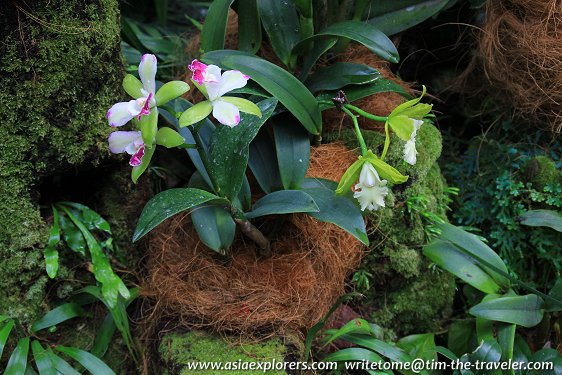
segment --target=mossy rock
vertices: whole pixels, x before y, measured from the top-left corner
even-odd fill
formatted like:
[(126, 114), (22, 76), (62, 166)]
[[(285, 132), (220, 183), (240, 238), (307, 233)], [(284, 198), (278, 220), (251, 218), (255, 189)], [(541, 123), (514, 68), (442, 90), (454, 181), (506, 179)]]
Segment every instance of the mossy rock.
[(538, 191), (542, 192), (547, 185), (554, 185), (562, 182), (562, 173), (557, 169), (555, 164), (551, 159), (546, 156), (536, 156), (527, 162), (522, 169), (522, 176), (524, 181), (532, 183), (532, 187)]
[[(360, 269), (371, 274), (370, 289), (365, 292), (366, 299), (359, 301), (358, 310), (376, 323), (400, 335), (424, 332), (438, 329), (442, 320), (450, 314), (456, 285), (453, 277), (446, 272), (429, 267), (430, 261), (422, 255), (421, 249), (428, 241), (427, 227), (429, 222), (425, 217), (433, 214), (446, 220), (447, 198), (445, 191), (446, 185), (437, 163), (442, 147), (442, 140), (439, 130), (431, 124), (425, 124), (420, 129), (416, 138), (416, 144), (418, 152), (416, 165), (412, 166), (403, 161), (403, 152), (404, 142), (396, 137), (392, 139), (386, 161), (404, 174), (410, 176), (408, 181), (404, 184), (392, 186), (386, 200), (386, 207), (369, 214), (369, 222), (370, 252), (364, 258)], [(384, 141), (384, 135), (377, 132), (364, 130), (364, 135), (367, 146), (380, 154)], [(338, 135), (350, 147), (357, 147), (357, 141), (352, 131), (344, 131)], [(419, 202), (418, 209), (409, 209), (408, 203)]]
[(105, 121), (105, 113), (119, 95), (120, 81), (124, 73), (119, 44), (120, 23), (117, 0), (89, 0), (83, 1), (39, 0), (29, 3), (4, 1), (0, 5), (0, 32), (2, 36), (0, 51), (0, 117), (2, 121), (0, 128), (0, 199), (3, 203), (0, 220), (0, 313), (16, 317), (25, 322), (33, 321), (44, 307), (46, 278), (42, 257), (42, 250), (48, 238), (48, 228), (40, 213), (39, 206), (41, 199), (39, 188), (42, 177), (97, 163), (107, 153), (106, 138), (110, 130)]
[[(276, 363), (282, 366), (286, 357), (292, 354), (286, 345), (278, 338), (269, 339), (265, 341), (256, 343), (247, 341), (241, 341), (237, 338), (231, 337), (222, 338), (199, 331), (192, 331), (185, 333), (175, 333), (167, 334), (161, 341), (159, 348), (161, 359), (166, 370), (161, 373), (172, 375), (185, 375), (194, 373), (211, 375), (228, 373), (233, 375), (252, 374), (287, 374), (284, 370), (269, 369), (266, 373), (261, 369), (251, 370), (247, 367), (251, 362)], [(219, 363), (233, 367), (229, 370), (194, 370), (187, 367), (197, 363)]]

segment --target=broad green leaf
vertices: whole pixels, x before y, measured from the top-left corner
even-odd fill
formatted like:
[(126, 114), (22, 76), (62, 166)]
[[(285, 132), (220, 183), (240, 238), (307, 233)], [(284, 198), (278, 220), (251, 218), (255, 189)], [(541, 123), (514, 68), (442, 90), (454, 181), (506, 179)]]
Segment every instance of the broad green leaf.
[(381, 357), (375, 353), (369, 350), (361, 348), (346, 348), (330, 354), (322, 359), (322, 362), (337, 362), (360, 361), (375, 362), (379, 362), (383, 361)]
[(305, 81), (305, 84), (309, 89), (313, 93), (324, 90), (337, 90), (348, 85), (360, 85), (370, 83), (382, 77), (380, 72), (376, 69), (367, 65), (345, 62), (336, 62), (326, 67), (320, 68)]
[(559, 232), (562, 232), (562, 214), (559, 212), (551, 210), (546, 210), (542, 209), (540, 210), (531, 210), (524, 213), (521, 217), (521, 224), (529, 226), (538, 227), (548, 227), (553, 229)]
[(335, 330), (331, 330), (330, 334), (325, 339), (323, 347), (325, 347), (332, 342), (338, 339), (347, 334), (360, 332), (369, 334), (372, 333), (372, 329), (369, 323), (365, 320), (360, 318), (356, 318), (348, 322), (340, 328)]
[(268, 215), (293, 213), (300, 212), (317, 212), (320, 210), (311, 196), (303, 191), (295, 190), (281, 190), (268, 194), (260, 199), (253, 205), (252, 210), (245, 215), (249, 219)]
[(149, 165), (153, 155), (156, 148), (157, 147), (152, 147), (150, 148), (145, 148), (145, 152), (140, 165), (132, 168), (131, 174), (131, 178), (134, 183), (136, 183), (142, 174), (145, 172)]
[(60, 233), (59, 216), (58, 211), (54, 206), (52, 207), (53, 213), (53, 223), (50, 230), (50, 234), (47, 246), (44, 250), (44, 254), (46, 267), (46, 271), (48, 275), (51, 279), (56, 277), (58, 271), (59, 265), (59, 256), (58, 251), (56, 247), (60, 241)]
[(549, 348), (545, 348), (538, 351), (530, 358), (530, 362), (539, 363), (552, 363), (552, 369), (548, 370), (541, 370), (531, 371), (527, 374), (532, 375), (560, 375), (562, 372), (562, 355), (555, 349)]
[(459, 357), (468, 352), (477, 345), (477, 341), (475, 331), (475, 320), (460, 320), (453, 323), (449, 326), (448, 333), (447, 347)]
[(544, 301), (539, 297), (530, 293), (530, 295), (510, 297), (503, 297), (491, 301), (483, 302), (471, 308), (468, 312), (474, 316), (496, 321), (517, 324), (526, 327), (532, 327), (541, 322), (544, 312), (543, 307)]
[[(501, 361), (507, 362), (513, 360), (514, 350), (514, 346), (516, 330), (516, 324), (497, 323), (497, 339), (501, 349), (502, 354)], [(509, 372), (513, 375), (513, 370)]]
[(370, 19), (367, 21), (389, 36), (393, 35), (410, 28), (422, 22), (436, 14), (450, 1), (448, 0), (429, 0), (406, 6), (401, 8)]
[(82, 307), (74, 303), (66, 303), (53, 309), (43, 316), (43, 317), (36, 321), (34, 323), (31, 327), (31, 332), (36, 332), (41, 330), (47, 328), (54, 326), (67, 320), (71, 319), (75, 317), (86, 316), (87, 314)]
[(500, 345), (493, 339), (491, 339), (482, 341), (478, 347), (470, 356), (471, 362), (475, 363), (477, 361), (488, 363), (495, 362), (499, 362), (502, 356)]
[(399, 62), (399, 56), (395, 46), (392, 42), (386, 35), (371, 24), (363, 22), (350, 20), (352, 21), (344, 21), (330, 25), (330, 26), (313, 36), (304, 40), (297, 44), (293, 50), (294, 53), (300, 50), (311, 42), (320, 38), (331, 37), (337, 37), (346, 38), (364, 45), (372, 52), (390, 62), (395, 63)]
[(150, 110), (150, 114), (141, 117), (140, 122), (140, 129), (142, 134), (142, 138), (146, 148), (152, 148), (153, 142), (156, 135), (158, 129), (157, 125), (158, 119), (158, 109), (155, 107)]
[(189, 126), (201, 121), (209, 116), (213, 109), (211, 102), (206, 100), (196, 104), (184, 111), (179, 119), (179, 126), (182, 127)]
[[(145, 206), (138, 221), (137, 226), (133, 235), (133, 242), (137, 241), (154, 228), (168, 218), (183, 211), (189, 210), (201, 204), (214, 200), (221, 200), (221, 198), (211, 193), (199, 189), (187, 188), (176, 188), (163, 191), (152, 198)], [(226, 204), (226, 200), (222, 199)]]
[(0, 330), (0, 359), (1, 359), (3, 351), (6, 345), (6, 343), (11, 332), (15, 324), (16, 323), (12, 320), (8, 320), (3, 326)]
[[(468, 255), (475, 259), (477, 262), (482, 263), (480, 259), (482, 260), (506, 274), (508, 273), (507, 267), (499, 256), (490, 248), (475, 236), (459, 228), (447, 223), (439, 223), (438, 227), (442, 233), (441, 238), (451, 242), (461, 249)], [(506, 289), (508, 289), (510, 285), (509, 280), (503, 275), (490, 269), (485, 264), (481, 264), (481, 267), (495, 280), (497, 284)]]
[(232, 218), (231, 214), (222, 207), (209, 204), (205, 204), (195, 208), (191, 215), (193, 225), (197, 232), (201, 241), (209, 248), (224, 255), (226, 254), (225, 250), (229, 248), (234, 239), (236, 228), (236, 224)]
[(62, 232), (63, 238), (66, 244), (74, 251), (80, 254), (85, 257), (86, 255), (86, 242), (82, 234), (79, 229), (75, 226), (71, 220), (62, 215), (59, 216), (59, 221)]
[(29, 350), (30, 338), (26, 337), (19, 340), (15, 348), (10, 357), (5, 370), (4, 375), (21, 375), (25, 372), (27, 365), (27, 359)]
[(282, 188), (281, 176), (278, 166), (278, 162), (274, 143), (267, 129), (262, 129), (251, 144), (250, 144), (248, 165), (261, 188), (267, 194)]
[(275, 147), (282, 184), (285, 189), (298, 189), (303, 181), (309, 166), (310, 152), (310, 142), (308, 133), (291, 119), (286, 116), (278, 116), (272, 122), (274, 134)]
[(314, 179), (306, 178), (300, 189), (312, 197), (319, 208), (319, 212), (312, 212), (307, 214), (318, 220), (325, 222), (334, 224), (351, 234), (365, 245), (369, 245), (369, 240), (366, 231), (365, 221), (354, 199), (349, 197), (336, 194), (335, 190), (337, 186), (335, 182), (322, 179)]
[[(514, 343), (513, 354), (513, 362), (517, 362), (528, 363), (532, 356), (532, 352), (527, 343), (520, 335), (516, 335)], [(526, 371), (517, 371), (516, 374), (521, 375), (526, 374)]]
[(258, 106), (252, 102), (246, 99), (235, 97), (223, 96), (220, 100), (233, 104), (242, 112), (257, 116), (260, 118), (263, 116)]
[(236, 69), (248, 75), (282, 103), (302, 124), (311, 134), (319, 134), (322, 127), (322, 119), (318, 104), (314, 97), (305, 86), (292, 75), (280, 67), (261, 58), (238, 51), (227, 50), (206, 53), (201, 59), (207, 63), (216, 64), (228, 69)]
[(257, 4), (257, 0), (247, 0), (238, 2), (237, 15), (238, 13), (238, 49), (242, 51), (254, 54), (258, 51), (261, 45), (262, 37), (262, 29)]
[(142, 82), (137, 78), (131, 74), (128, 74), (124, 77), (122, 85), (126, 93), (135, 99), (137, 99), (143, 97), (143, 95), (141, 91), (143, 88)]
[(396, 343), (398, 347), (402, 349), (409, 354), (412, 358), (420, 358), (431, 361), (437, 359), (437, 354), (435, 350), (435, 342), (434, 337), (436, 336), (432, 333), (428, 333), (424, 334), (416, 334), (405, 337), (401, 339)]
[(236, 126), (232, 128), (225, 126), (221, 126), (216, 129), (212, 135), (209, 147), (209, 163), (210, 173), (214, 178), (218, 186), (215, 187), (219, 195), (227, 197), (231, 201), (236, 198), (241, 188), (247, 167), (249, 155), (249, 146), (261, 127), (273, 112), (277, 104), (275, 97), (258, 102), (258, 106), (262, 114), (261, 118), (256, 116), (242, 113), (240, 123)]
[(292, 66), (291, 59), (291, 50), (300, 41), (300, 36), (299, 32), (300, 26), (295, 6), (292, 1), (266, 0), (258, 0), (259, 14), (264, 28), (268, 35), (272, 47), (279, 59), (287, 66)]
[(55, 366), (51, 359), (48, 352), (43, 348), (39, 341), (34, 340), (31, 344), (32, 350), (36, 365), (40, 375), (57, 375), (57, 371)]
[(214, 0), (209, 7), (201, 33), (201, 37), (200, 48), (202, 53), (203, 53), (224, 48), (224, 46), (229, 9), (234, 0)]
[(187, 92), (188, 92), (190, 88), (188, 83), (181, 81), (171, 81), (166, 83), (156, 92), (155, 97), (156, 102), (158, 106), (164, 105), (171, 100), (181, 96)]
[(444, 356), (452, 361), (456, 360), (458, 359), (457, 355), (447, 348), (440, 346), (436, 346), (435, 349), (436, 352), (443, 355)]
[(101, 360), (97, 357), (87, 352), (77, 348), (60, 346), (56, 346), (55, 349), (60, 352), (75, 360), (83, 366), (89, 371), (93, 374), (100, 375), (115, 375), (115, 373)]
[[(477, 338), (479, 342), (486, 340), (491, 340), (495, 339), (494, 334), (494, 322), (490, 320), (482, 318), (476, 318), (476, 328)], [(491, 301), (492, 300), (501, 297), (500, 295), (496, 294), (488, 294), (483, 297), (481, 302)]]
[(485, 293), (498, 293), (501, 288), (487, 272), (483, 269), (471, 258), (450, 242), (437, 240), (423, 247), (423, 254), (440, 267), (448, 271), (479, 290)]
[(185, 140), (179, 133), (172, 129), (167, 127), (161, 127), (158, 131), (156, 135), (156, 144), (169, 148), (177, 147), (184, 144)]

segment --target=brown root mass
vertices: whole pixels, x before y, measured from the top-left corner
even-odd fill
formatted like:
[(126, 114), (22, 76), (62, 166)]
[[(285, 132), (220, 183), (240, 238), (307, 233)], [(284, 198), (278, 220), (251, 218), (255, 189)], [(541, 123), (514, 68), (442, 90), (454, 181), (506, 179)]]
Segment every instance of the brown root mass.
[(553, 132), (558, 133), (562, 130), (562, 0), (496, 0), (486, 2), (486, 20), (482, 28), (478, 49), (479, 54), (473, 62), (472, 67), (482, 68), (486, 79), (500, 92), (497, 96), (513, 107), (516, 115), (539, 124), (546, 121)]
[[(237, 237), (231, 249), (231, 259), (227, 262), (201, 243), (187, 215), (179, 215), (167, 221), (156, 230), (149, 243), (147, 266), (148, 274), (143, 293), (152, 300), (154, 308), (150, 320), (152, 325), (167, 318), (173, 319), (176, 326), (193, 327), (208, 327), (220, 332), (232, 331), (245, 334), (254, 334), (260, 330), (277, 333), (310, 327), (320, 320), (343, 292), (346, 278), (359, 264), (363, 246), (349, 234), (334, 225), (318, 221), (304, 214), (295, 214), (288, 219), (272, 244), (272, 255), (267, 258), (259, 258), (255, 245), (241, 236)], [(313, 149), (308, 176), (338, 180), (349, 165), (356, 160), (356, 154), (339, 144), (328, 144)]]

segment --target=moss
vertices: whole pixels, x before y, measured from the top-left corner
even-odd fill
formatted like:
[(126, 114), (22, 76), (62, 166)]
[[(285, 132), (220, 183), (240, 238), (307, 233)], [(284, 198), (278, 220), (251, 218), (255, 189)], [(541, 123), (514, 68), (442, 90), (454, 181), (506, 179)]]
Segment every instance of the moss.
[[(428, 222), (424, 215), (435, 215), (445, 218), (447, 201), (444, 191), (445, 183), (436, 161), (442, 149), (440, 132), (432, 125), (426, 124), (420, 128), (416, 141), (418, 151), (417, 162), (413, 167), (403, 161), (403, 151), (404, 143), (396, 137), (392, 138), (386, 161), (402, 173), (411, 176), (405, 184), (392, 186), (392, 190), (387, 196), (385, 208), (369, 214), (370, 227), (370, 252), (363, 260), (361, 268), (373, 275), (370, 290), (366, 291), (367, 300), (361, 300), (361, 310), (372, 317), (373, 321), (401, 335), (438, 329), (440, 318), (446, 317), (452, 304), (455, 288), (454, 278), (450, 274), (442, 272), (438, 273), (429, 268), (429, 261), (422, 255), (421, 250), (428, 240), (427, 229)], [(384, 135), (370, 131), (363, 131), (367, 145), (380, 154), (384, 140)], [(355, 135), (350, 131), (341, 133), (341, 138), (351, 147), (356, 147)], [(417, 205), (417, 209), (409, 210), (407, 201), (415, 202), (420, 197), (423, 203)]]
[[(194, 372), (187, 369), (186, 364), (198, 362), (242, 363), (253, 362), (270, 362), (283, 363), (287, 348), (276, 338), (260, 343), (239, 342), (239, 340), (230, 343), (224, 339), (197, 331), (191, 331), (183, 334), (175, 333), (166, 335), (161, 342), (159, 349), (162, 360), (166, 365), (169, 374), (190, 374)], [(264, 374), (263, 370), (247, 370), (237, 369), (227, 372), (234, 375), (243, 374)], [(198, 370), (197, 373), (206, 374), (221, 374), (225, 371), (209, 370)], [(286, 374), (283, 370), (278, 371), (271, 369), (267, 374)]]
[(107, 109), (118, 95), (119, 81), (123, 74), (119, 45), (119, 16), (117, 0), (91, 0), (83, 1), (39, 0), (31, 3), (7, 2), (0, 3), (0, 34), (2, 38), (0, 45), (0, 116), (2, 123), (0, 130), (0, 200), (4, 203), (0, 214), (0, 288), (0, 313), (19, 317), (25, 322), (32, 320), (40, 311), (45, 295), (41, 249), (48, 238), (48, 229), (40, 214), (38, 203), (40, 195), (37, 189), (40, 177), (53, 174), (88, 162), (93, 164), (106, 153), (105, 144), (108, 131), (104, 116)]
[(545, 156), (537, 156), (528, 161), (522, 169), (523, 177), (526, 182), (530, 182), (535, 189), (542, 192), (547, 185), (551, 185), (559, 183), (562, 181), (562, 173), (557, 169), (555, 164), (552, 160)]

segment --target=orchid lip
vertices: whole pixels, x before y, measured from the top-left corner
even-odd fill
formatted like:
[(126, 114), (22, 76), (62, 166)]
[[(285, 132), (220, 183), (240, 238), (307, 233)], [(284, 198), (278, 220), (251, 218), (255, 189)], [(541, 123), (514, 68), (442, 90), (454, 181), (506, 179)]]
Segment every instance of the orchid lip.
[(149, 93), (142, 107), (140, 112), (137, 117), (138, 120), (140, 120), (143, 115), (149, 115), (150, 113), (150, 102), (152, 98), (153, 93)]

